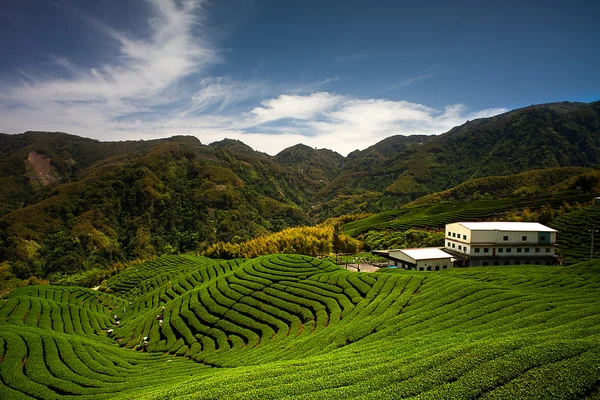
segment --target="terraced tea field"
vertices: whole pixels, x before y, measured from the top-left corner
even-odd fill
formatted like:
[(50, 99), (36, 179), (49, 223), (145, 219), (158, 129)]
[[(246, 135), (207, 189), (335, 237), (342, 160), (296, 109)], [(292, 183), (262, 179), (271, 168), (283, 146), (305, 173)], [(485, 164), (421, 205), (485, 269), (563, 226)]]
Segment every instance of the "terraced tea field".
[(246, 399), (312, 398), (519, 399), (600, 399), (600, 260), (567, 267), (545, 266), (486, 267), (426, 272), (391, 270), (370, 274), (349, 272), (330, 263), (301, 255), (272, 255), (249, 260), (217, 261), (193, 256), (169, 256), (135, 266), (108, 280), (105, 292), (73, 287), (28, 287), (16, 291), (0, 301), (0, 399), (106, 398), (141, 399), (225, 398)]
[(594, 197), (600, 194), (562, 194), (557, 196), (547, 196), (520, 198), (512, 198), (463, 202), (442, 202), (437, 204), (402, 208), (397, 210), (384, 212), (367, 218), (345, 224), (343, 228), (346, 234), (353, 236), (372, 230), (391, 229), (397, 231), (403, 231), (413, 228), (443, 228), (445, 224), (460, 221), (478, 221), (492, 218), (512, 210), (522, 210), (526, 208), (533, 210), (539, 209), (546, 205), (558, 208), (565, 202), (569, 203), (590, 201)]

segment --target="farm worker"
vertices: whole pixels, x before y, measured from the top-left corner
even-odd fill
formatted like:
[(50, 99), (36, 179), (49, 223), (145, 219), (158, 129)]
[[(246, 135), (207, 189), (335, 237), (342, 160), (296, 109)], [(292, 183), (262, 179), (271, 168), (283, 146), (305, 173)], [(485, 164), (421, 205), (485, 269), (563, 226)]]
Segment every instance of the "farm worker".
[(161, 318), (159, 321), (159, 325), (162, 325), (163, 321)]
[(166, 308), (165, 307), (164, 305), (162, 308), (163, 313), (164, 312)]
[(116, 320), (118, 318), (116, 314), (112, 316), (114, 317), (113, 318)]
[(116, 321), (115, 323), (118, 327), (120, 325), (120, 321)]
[(149, 340), (148, 339), (148, 336), (146, 336), (142, 339), (145, 341)]
[(112, 329), (108, 329), (107, 332), (109, 334), (111, 334), (115, 331)]

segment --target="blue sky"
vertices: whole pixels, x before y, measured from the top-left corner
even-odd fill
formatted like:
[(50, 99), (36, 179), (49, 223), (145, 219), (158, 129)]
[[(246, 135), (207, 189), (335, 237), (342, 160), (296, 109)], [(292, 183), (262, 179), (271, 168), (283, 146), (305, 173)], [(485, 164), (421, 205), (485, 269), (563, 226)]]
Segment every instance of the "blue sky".
[(2, 0), (0, 16), (0, 132), (19, 133), (28, 130), (62, 131), (103, 140), (149, 139), (184, 134), (197, 136), (205, 144), (228, 137), (238, 139), (258, 150), (272, 154), (297, 143), (336, 150), (344, 155), (396, 134), (440, 134), (471, 119), (489, 116), (532, 104), (569, 100), (587, 102), (600, 100), (600, 2), (588, 1), (400, 1), (182, 0)]

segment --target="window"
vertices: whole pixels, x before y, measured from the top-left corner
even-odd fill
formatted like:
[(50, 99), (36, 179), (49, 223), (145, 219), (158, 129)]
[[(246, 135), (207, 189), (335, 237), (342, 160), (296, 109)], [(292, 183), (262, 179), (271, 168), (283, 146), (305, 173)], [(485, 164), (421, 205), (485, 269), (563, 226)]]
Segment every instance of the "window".
[(498, 248), (498, 253), (503, 253), (503, 251), (504, 249), (502, 248)]
[(459, 250), (462, 250), (462, 246), (460, 244), (458, 247)]
[(509, 261), (507, 260), (505, 260), (504, 263), (504, 265), (509, 265)]
[(522, 241), (527, 241), (527, 236), (522, 236)]
[(513, 250), (511, 248), (506, 248), (506, 253), (509, 253)]
[(463, 235), (463, 240), (467, 240), (467, 235)]
[(530, 252), (530, 248), (526, 248), (524, 249), (526, 253), (529, 253)]
[(540, 252), (540, 248), (535, 248), (535, 252), (538, 253)]
[(452, 248), (455, 248), (456, 247), (454, 243), (452, 243)]
[(546, 248), (546, 252), (548, 253), (552, 250), (550, 248)]
[(464, 247), (465, 252), (468, 252), (469, 250), (467, 246)]
[(520, 253), (522, 252), (522, 248), (517, 248), (517, 252)]
[(449, 231), (447, 234), (449, 236), (453, 235), (451, 234), (453, 233)]
[(475, 248), (474, 251), (476, 253), (480, 253), (480, 248)]
[(484, 253), (489, 253), (489, 248), (484, 248)]
[(545, 241), (546, 240), (546, 236), (545, 235), (541, 235), (540, 237), (540, 241)]
[(452, 237), (456, 237), (456, 233), (452, 233)]
[(508, 236), (503, 236), (503, 240), (506, 241), (508, 241)]

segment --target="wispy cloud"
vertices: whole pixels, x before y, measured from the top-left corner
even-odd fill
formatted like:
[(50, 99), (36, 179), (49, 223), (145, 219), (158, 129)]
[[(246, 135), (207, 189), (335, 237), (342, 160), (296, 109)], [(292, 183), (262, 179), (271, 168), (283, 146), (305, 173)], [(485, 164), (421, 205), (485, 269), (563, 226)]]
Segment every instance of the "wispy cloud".
[(127, 34), (107, 28), (104, 33), (118, 44), (120, 53), (118, 58), (109, 63), (88, 69), (77, 67), (64, 57), (55, 57), (55, 63), (71, 71), (72, 79), (61, 78), (41, 80), (30, 75), (21, 85), (1, 88), (0, 100), (9, 100), (19, 102), (30, 111), (37, 111), (43, 116), (48, 109), (55, 108), (69, 110), (75, 108), (82, 112), (94, 115), (104, 114), (106, 122), (130, 112), (144, 111), (148, 105), (162, 105), (169, 99), (161, 100), (161, 93), (189, 74), (200, 72), (206, 65), (219, 61), (215, 51), (191, 35), (191, 29), (200, 22), (195, 12), (202, 4), (197, 0), (185, 0), (179, 3), (172, 1), (152, 0), (148, 2), (153, 8), (155, 15), (149, 22), (152, 28), (150, 36), (143, 40), (131, 38)]
[(412, 77), (404, 79), (394, 83), (382, 91), (384, 92), (388, 92), (404, 88), (414, 83), (436, 76), (436, 71), (437, 67), (429, 67), (420, 72), (416, 75)]
[[(316, 147), (333, 149), (343, 154), (367, 147), (384, 138), (394, 134), (441, 133), (470, 119), (494, 115), (507, 110), (501, 109), (469, 110), (464, 105), (451, 105), (441, 110), (410, 102), (335, 94), (325, 87), (338, 79), (333, 77), (314, 82), (273, 84), (267, 81), (241, 81), (229, 76), (211, 76), (209, 66), (223, 61), (210, 42), (203, 41), (196, 32), (203, 26), (203, 2), (199, 0), (148, 0), (154, 16), (148, 21), (150, 32), (146, 38), (135, 37), (100, 24), (96, 28), (113, 41), (119, 50), (118, 57), (91, 68), (85, 68), (60, 55), (50, 55), (51, 60), (65, 73), (58, 77), (40, 77), (23, 72), (18, 83), (0, 83), (0, 131), (17, 133), (27, 130), (63, 131), (104, 140), (143, 139), (185, 134), (198, 136), (204, 144), (227, 137), (241, 140), (258, 150), (272, 154), (300, 142)], [(397, 83), (405, 86), (427, 78), (435, 72), (426, 70), (419, 75)], [(356, 53), (347, 60), (365, 58), (366, 54)]]

